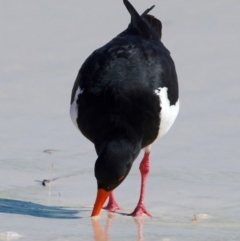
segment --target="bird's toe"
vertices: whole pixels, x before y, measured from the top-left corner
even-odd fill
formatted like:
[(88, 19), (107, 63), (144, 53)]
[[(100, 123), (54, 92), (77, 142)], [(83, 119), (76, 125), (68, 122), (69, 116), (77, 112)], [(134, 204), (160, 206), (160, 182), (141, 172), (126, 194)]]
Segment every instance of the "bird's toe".
[(132, 213), (128, 214), (129, 216), (138, 217), (143, 215), (144, 214), (150, 217), (152, 217), (152, 215), (148, 212), (143, 204), (139, 205), (138, 205)]

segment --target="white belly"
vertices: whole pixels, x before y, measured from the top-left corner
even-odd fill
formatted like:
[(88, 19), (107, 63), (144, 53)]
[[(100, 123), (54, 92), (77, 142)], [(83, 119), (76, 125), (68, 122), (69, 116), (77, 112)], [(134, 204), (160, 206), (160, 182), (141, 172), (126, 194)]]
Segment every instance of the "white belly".
[(78, 88), (75, 94), (74, 100), (70, 107), (70, 115), (73, 123), (79, 131), (79, 129), (77, 123), (78, 114), (78, 110), (77, 101), (79, 94), (82, 94), (83, 92), (83, 90), (79, 89), (81, 88)]
[(168, 93), (167, 95), (168, 88), (166, 87), (162, 87), (164, 88), (159, 88), (154, 92), (159, 96), (160, 100), (160, 105), (161, 109), (160, 118), (160, 123), (159, 132), (157, 138), (158, 139), (160, 138), (167, 133), (170, 128), (174, 122), (178, 114), (179, 110), (179, 98), (178, 101), (174, 104), (176, 105), (170, 105), (170, 102), (168, 98)]

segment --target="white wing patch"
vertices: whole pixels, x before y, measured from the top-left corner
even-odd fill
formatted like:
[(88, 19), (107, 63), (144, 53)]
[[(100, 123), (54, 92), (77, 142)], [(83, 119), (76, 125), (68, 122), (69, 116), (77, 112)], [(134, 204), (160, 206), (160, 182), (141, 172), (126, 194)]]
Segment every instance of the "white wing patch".
[(167, 95), (168, 88), (166, 87), (162, 87), (164, 88), (159, 88), (154, 92), (159, 96), (160, 100), (160, 105), (161, 109), (160, 116), (160, 123), (159, 132), (157, 138), (158, 139), (160, 138), (167, 133), (170, 128), (174, 122), (178, 114), (179, 110), (179, 98), (178, 101), (174, 104), (176, 105), (170, 105), (170, 102), (168, 98), (168, 93)]
[(78, 111), (77, 100), (79, 95), (83, 93), (83, 91), (79, 86), (75, 94), (74, 100), (70, 107), (70, 115), (73, 123), (79, 131), (79, 129), (77, 123)]

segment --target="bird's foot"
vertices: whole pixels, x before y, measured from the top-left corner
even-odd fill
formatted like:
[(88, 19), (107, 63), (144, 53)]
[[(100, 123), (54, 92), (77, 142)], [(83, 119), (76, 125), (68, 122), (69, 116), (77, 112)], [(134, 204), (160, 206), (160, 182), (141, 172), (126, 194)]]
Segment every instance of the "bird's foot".
[(151, 215), (146, 209), (144, 204), (138, 204), (134, 211), (131, 213), (127, 215), (129, 216), (138, 217), (143, 215), (144, 214), (150, 217), (152, 217)]
[(114, 200), (109, 199), (109, 203), (108, 201), (107, 207), (106, 205), (103, 209), (113, 212), (117, 211), (115, 210), (120, 210), (120, 208), (116, 201)]

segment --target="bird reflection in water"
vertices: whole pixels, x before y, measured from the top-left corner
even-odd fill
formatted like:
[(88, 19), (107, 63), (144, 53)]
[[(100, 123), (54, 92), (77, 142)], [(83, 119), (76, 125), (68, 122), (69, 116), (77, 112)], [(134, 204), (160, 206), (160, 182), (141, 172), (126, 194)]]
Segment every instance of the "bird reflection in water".
[[(109, 232), (112, 221), (115, 217), (116, 216), (114, 213), (108, 212), (108, 213), (104, 230), (102, 228), (98, 217), (91, 218), (92, 225), (93, 229), (94, 240), (97, 241), (110, 241)], [(138, 231), (138, 236), (137, 241), (144, 241), (143, 238), (143, 219), (142, 217), (141, 217), (134, 218), (134, 220), (137, 225)]]

